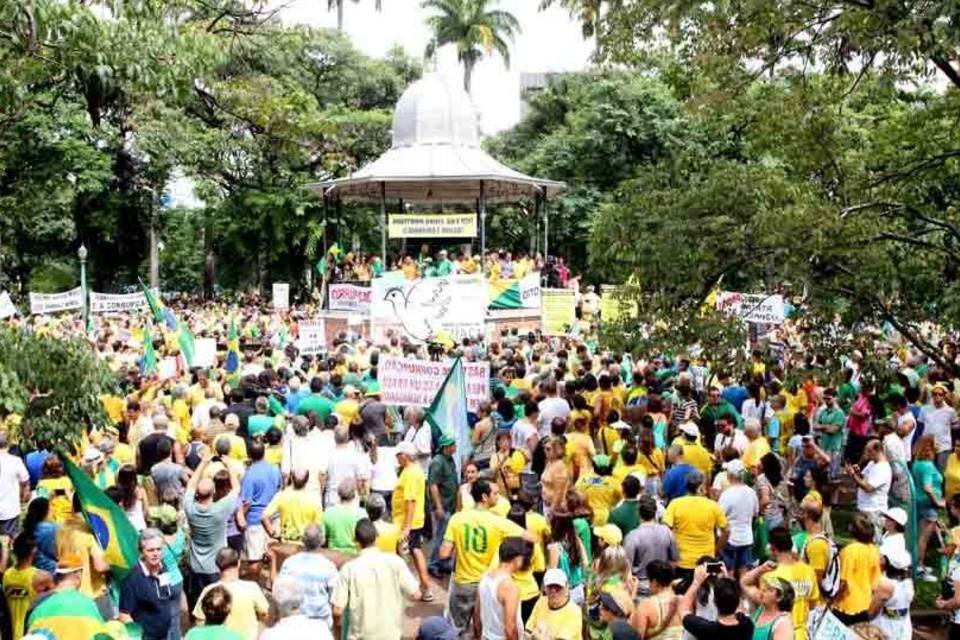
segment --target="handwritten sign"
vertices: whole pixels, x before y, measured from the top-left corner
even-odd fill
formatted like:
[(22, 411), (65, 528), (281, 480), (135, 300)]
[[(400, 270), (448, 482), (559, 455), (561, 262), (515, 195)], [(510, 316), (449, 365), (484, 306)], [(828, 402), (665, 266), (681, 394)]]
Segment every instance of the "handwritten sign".
[(323, 319), (317, 320), (301, 320), (299, 323), (299, 337), (297, 345), (300, 355), (318, 355), (326, 350), (325, 324)]
[(80, 287), (68, 291), (55, 294), (29, 293), (31, 314), (47, 314), (76, 309), (80, 309), (82, 306), (83, 295)]
[(289, 309), (289, 283), (274, 283), (272, 288), (273, 298), (273, 306), (274, 310), (285, 310)]
[[(381, 387), (383, 403), (392, 404), (429, 407), (445, 379), (454, 361), (440, 362), (426, 360), (406, 359), (394, 356), (381, 356), (378, 367), (378, 381)], [(489, 361), (477, 363), (463, 363), (466, 385), (466, 394), (469, 410), (475, 412), (489, 397)]]
[(716, 307), (718, 311), (739, 317), (746, 322), (764, 324), (783, 324), (785, 318), (784, 301), (782, 296), (778, 294), (747, 294), (736, 292), (719, 292), (717, 296)]
[(366, 315), (370, 314), (371, 298), (371, 288), (348, 284), (331, 284), (329, 288), (329, 309), (356, 312)]

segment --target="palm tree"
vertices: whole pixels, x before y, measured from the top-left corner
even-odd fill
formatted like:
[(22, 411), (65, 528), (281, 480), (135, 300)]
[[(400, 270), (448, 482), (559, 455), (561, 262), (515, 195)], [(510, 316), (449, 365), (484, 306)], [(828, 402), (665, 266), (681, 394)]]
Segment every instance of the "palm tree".
[[(336, 8), (337, 12), (337, 29), (342, 32), (343, 30), (344, 5), (346, 0), (327, 0), (328, 4), (328, 11)], [(382, 0), (375, 0), (375, 8), (378, 12), (382, 10)], [(355, 4), (359, 0), (354, 0)]]
[(510, 56), (508, 40), (512, 40), (521, 29), (516, 17), (507, 11), (489, 8), (494, 0), (423, 0), (421, 7), (436, 12), (425, 20), (433, 33), (433, 38), (427, 46), (426, 57), (433, 57), (438, 49), (447, 44), (454, 44), (457, 49), (458, 59), (464, 66), (464, 88), (469, 94), (473, 69), (481, 58), (496, 50), (509, 68)]

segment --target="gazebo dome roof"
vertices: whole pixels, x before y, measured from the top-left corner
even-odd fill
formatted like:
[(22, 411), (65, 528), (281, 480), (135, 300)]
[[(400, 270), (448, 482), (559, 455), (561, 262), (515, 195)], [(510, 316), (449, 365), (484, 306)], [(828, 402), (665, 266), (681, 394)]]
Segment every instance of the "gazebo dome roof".
[(445, 144), (466, 147), (479, 147), (480, 139), (477, 112), (468, 94), (460, 85), (448, 82), (437, 73), (428, 73), (408, 87), (401, 96), (396, 105), (393, 118), (393, 148), (420, 145)]

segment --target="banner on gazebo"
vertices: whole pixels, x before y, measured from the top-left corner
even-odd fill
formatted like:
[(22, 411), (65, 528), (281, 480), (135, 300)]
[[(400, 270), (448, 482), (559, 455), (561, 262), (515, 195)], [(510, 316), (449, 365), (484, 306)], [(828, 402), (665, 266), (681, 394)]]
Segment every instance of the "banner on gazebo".
[(472, 238), (477, 236), (477, 218), (475, 213), (467, 214), (390, 214), (388, 224), (388, 234), (390, 239), (405, 238)]

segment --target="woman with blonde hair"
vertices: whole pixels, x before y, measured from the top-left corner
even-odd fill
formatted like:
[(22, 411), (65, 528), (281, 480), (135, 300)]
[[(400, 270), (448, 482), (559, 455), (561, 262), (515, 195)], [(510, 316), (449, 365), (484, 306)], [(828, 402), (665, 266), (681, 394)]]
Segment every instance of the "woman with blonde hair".
[(945, 507), (943, 496), (943, 477), (935, 463), (936, 449), (934, 437), (929, 434), (919, 439), (915, 448), (912, 473), (916, 490), (916, 506), (920, 527), (918, 538), (918, 551), (917, 564), (922, 576), (932, 575), (925, 567), (925, 557), (930, 537), (937, 528), (938, 510)]
[(600, 600), (601, 594), (619, 592), (626, 594), (631, 600), (636, 591), (637, 583), (631, 572), (631, 566), (622, 544), (613, 544), (608, 546), (595, 558), (587, 585), (587, 595), (586, 602), (589, 636), (593, 638), (604, 637), (605, 626), (599, 617)]
[(551, 436), (544, 444), (547, 462), (541, 477), (543, 508), (544, 514), (548, 519), (552, 511), (563, 506), (566, 498), (566, 492), (570, 484), (570, 474), (565, 459), (566, 439), (562, 436)]

